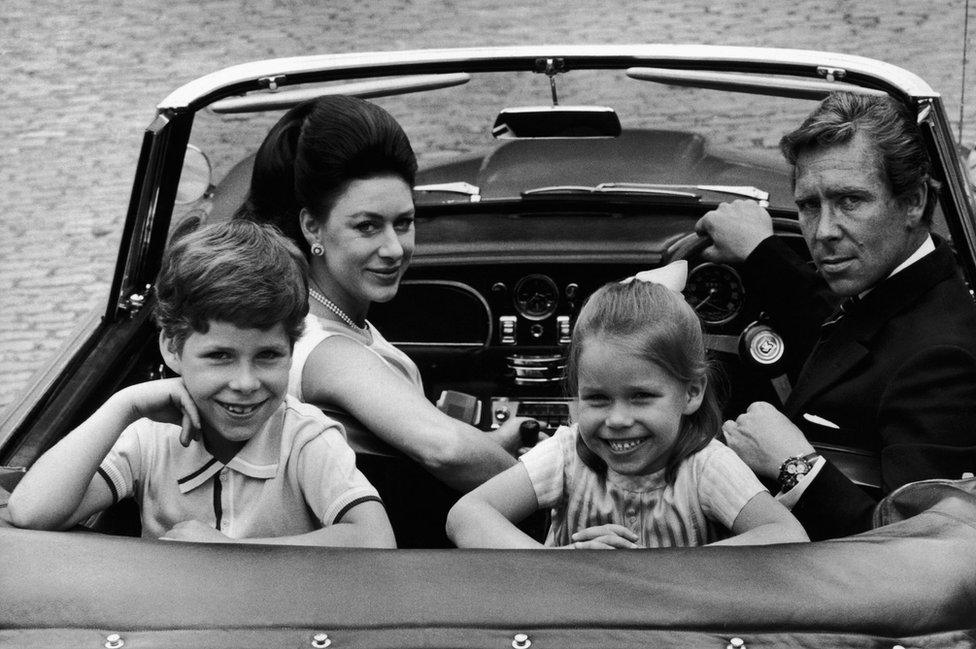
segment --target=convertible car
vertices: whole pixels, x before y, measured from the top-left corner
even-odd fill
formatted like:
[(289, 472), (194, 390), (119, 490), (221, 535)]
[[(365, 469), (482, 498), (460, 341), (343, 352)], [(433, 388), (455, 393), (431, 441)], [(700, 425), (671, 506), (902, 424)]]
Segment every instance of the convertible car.
[[(941, 98), (922, 80), (905, 70), (865, 58), (809, 51), (699, 46), (632, 45), (483, 48), (310, 56), (254, 62), (214, 72), (184, 85), (162, 100), (144, 136), (109, 301), (85, 322), (0, 421), (0, 506), (27, 466), (121, 386), (162, 376), (152, 312), (153, 286), (170, 230), (190, 215), (213, 221), (231, 218), (247, 192), (254, 151), (282, 111), (309, 97), (332, 93), (358, 95), (385, 106), (405, 128), (422, 164), (416, 183), (417, 250), (397, 298), (370, 311), (370, 321), (417, 362), (432, 402), (486, 430), (513, 416), (529, 415), (550, 429), (573, 419), (574, 407), (561, 384), (566, 346), (580, 305), (596, 287), (681, 258), (689, 263), (688, 299), (703, 320), (709, 347), (727, 376), (729, 413), (754, 400), (782, 401), (800, 352), (787, 346), (732, 266), (705, 262), (694, 224), (702, 214), (729, 199), (752, 199), (772, 211), (777, 233), (803, 253), (788, 169), (777, 151), (777, 141), (832, 90), (891, 95), (917, 111), (941, 186), (934, 229), (953, 243), (962, 277), (976, 287), (976, 200)], [(976, 644), (976, 484), (963, 480), (911, 484), (884, 499), (876, 514), (877, 529), (854, 537), (820, 543), (626, 552), (558, 552), (427, 550), (354, 550), (170, 543), (136, 539), (131, 508), (108, 511), (84, 530), (54, 533), (14, 529), (0, 520), (0, 646), (185, 647), (624, 647), (964, 647)], [(866, 490), (878, 489), (876, 459), (827, 439), (813, 442)]]

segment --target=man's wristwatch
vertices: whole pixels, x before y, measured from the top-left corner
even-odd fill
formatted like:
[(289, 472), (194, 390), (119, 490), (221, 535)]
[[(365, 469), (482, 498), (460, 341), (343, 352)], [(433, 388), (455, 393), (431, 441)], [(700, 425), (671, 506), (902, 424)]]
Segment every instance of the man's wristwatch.
[(815, 452), (807, 455), (789, 457), (781, 465), (778, 477), (778, 481), (783, 492), (787, 491), (793, 488), (798, 483), (801, 478), (809, 473), (813, 467), (816, 460), (820, 458), (819, 454)]

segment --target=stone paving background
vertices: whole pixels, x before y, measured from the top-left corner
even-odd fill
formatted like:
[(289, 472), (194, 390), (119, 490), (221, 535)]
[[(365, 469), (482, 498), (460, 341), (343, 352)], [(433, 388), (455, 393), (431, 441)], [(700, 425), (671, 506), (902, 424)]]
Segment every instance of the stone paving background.
[[(301, 0), (102, 0), (82, 4), (68, 0), (4, 0), (0, 15), (0, 408), (14, 400), (31, 375), (62, 343), (83, 316), (105, 302), (143, 130), (152, 118), (155, 104), (181, 84), (210, 71), (250, 60), (315, 53), (478, 45), (669, 42), (790, 47), (846, 52), (881, 59), (919, 74), (944, 95), (950, 116), (959, 122), (963, 52), (968, 51), (969, 67), (976, 67), (975, 36), (964, 45), (965, 0), (891, 0), (869, 3), (857, 0), (722, 0), (561, 2), (512, 0), (379, 0), (305, 2)], [(976, 142), (976, 70), (968, 70), (963, 142)], [(976, 5), (969, 9), (970, 31), (976, 31)]]

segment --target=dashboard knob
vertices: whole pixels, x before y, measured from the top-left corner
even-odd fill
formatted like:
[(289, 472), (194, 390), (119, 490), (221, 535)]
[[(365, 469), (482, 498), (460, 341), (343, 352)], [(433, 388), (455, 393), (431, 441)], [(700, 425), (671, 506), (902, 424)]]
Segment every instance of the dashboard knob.
[(526, 446), (530, 447), (535, 445), (538, 441), (540, 426), (539, 422), (535, 420), (527, 420), (522, 423), (519, 428), (519, 433), (522, 447)]

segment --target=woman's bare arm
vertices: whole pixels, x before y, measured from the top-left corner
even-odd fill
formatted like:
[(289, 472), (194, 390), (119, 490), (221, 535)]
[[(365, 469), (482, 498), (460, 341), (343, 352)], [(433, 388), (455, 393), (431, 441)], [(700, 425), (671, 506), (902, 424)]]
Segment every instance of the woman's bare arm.
[[(355, 341), (342, 336), (332, 336), (320, 343), (310, 355), (303, 370), (302, 391), (306, 402), (334, 405), (348, 412), (382, 440), (401, 451), (425, 467), (436, 477), (455, 489), (467, 491), (513, 465), (515, 460), (514, 456), (483, 431), (450, 417), (438, 409), (402, 377), (387, 366), (373, 353)], [(514, 419), (504, 424), (507, 428), (501, 434), (517, 441), (519, 420)]]

